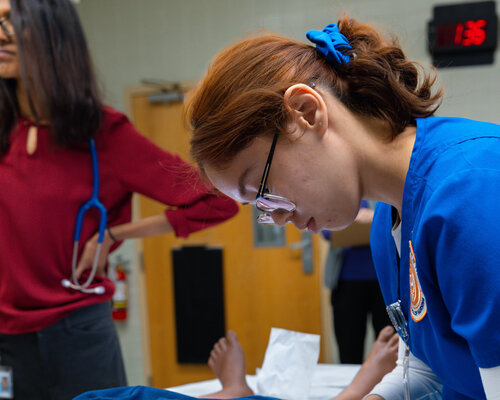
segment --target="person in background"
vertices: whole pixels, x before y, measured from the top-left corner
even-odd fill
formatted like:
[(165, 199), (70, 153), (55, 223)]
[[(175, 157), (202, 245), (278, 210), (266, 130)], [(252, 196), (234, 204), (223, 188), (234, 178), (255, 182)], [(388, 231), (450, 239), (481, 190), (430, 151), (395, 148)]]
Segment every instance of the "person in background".
[[(126, 379), (119, 342), (111, 316), (110, 303), (115, 287), (105, 274), (107, 255), (126, 239), (169, 233), (182, 237), (225, 221), (237, 213), (238, 207), (232, 199), (207, 189), (195, 169), (177, 156), (160, 149), (136, 131), (124, 115), (102, 103), (84, 36), (75, 9), (68, 0), (0, 0), (0, 248), (0, 363), (13, 369), (13, 387), (16, 400), (67, 400), (85, 391), (125, 385)], [(72, 278), (72, 255), (77, 211), (93, 192), (92, 142), (96, 148), (100, 183), (98, 197), (107, 209), (106, 229), (97, 261), (99, 214), (93, 207), (86, 213), (81, 230), (75, 274)], [(131, 197), (135, 191), (165, 204), (169, 208), (162, 214), (131, 223)], [(98, 270), (89, 287), (62, 285), (63, 280), (74, 279), (86, 280), (96, 259)]]
[(408, 59), (394, 36), (387, 35), (370, 25), (344, 16), (337, 23), (306, 33), (315, 46), (274, 35), (267, 35), (244, 40), (221, 52), (215, 59), (190, 101), (188, 117), (192, 127), (191, 153), (209, 181), (217, 188), (239, 202), (255, 204), (262, 213), (260, 223), (290, 224), (314, 232), (343, 229), (355, 220), (362, 199), (377, 201), (371, 232), (372, 255), (382, 293), (401, 338), (401, 364), (375, 387), (367, 399), (435, 398), (441, 384), (443, 399), (497, 399), (500, 389), (500, 278), (498, 271), (500, 226), (498, 203), (500, 193), (500, 125), (454, 117), (436, 117), (435, 113), (441, 102), (442, 92), (434, 88), (435, 76)]
[[(246, 381), (245, 354), (234, 331), (228, 331), (225, 337), (221, 338), (214, 346), (211, 352), (208, 364), (222, 385), (222, 390), (217, 392), (201, 396), (198, 398), (221, 399), (267, 399), (271, 400), (275, 398), (265, 397), (266, 393), (260, 393), (257, 397)], [(367, 358), (352, 381), (334, 400), (359, 400), (369, 392), (382, 378), (386, 374), (394, 369), (397, 357), (398, 337), (393, 328), (387, 325), (380, 333)], [(174, 400), (195, 399), (172, 391), (141, 386), (139, 387), (128, 387), (89, 392), (79, 396), (74, 400), (89, 400), (126, 399), (130, 400), (151, 399), (159, 400), (168, 399)]]
[[(390, 323), (377, 279), (370, 249), (368, 237), (366, 245), (360, 245), (332, 250), (341, 252), (337, 261), (341, 265), (327, 265), (326, 268), (340, 268), (338, 272), (329, 272), (338, 274), (331, 288), (331, 301), (333, 313), (334, 332), (338, 347), (341, 363), (348, 364), (361, 364), (363, 360), (365, 340), (368, 316), (371, 316), (371, 322), (376, 336), (378, 336), (383, 327)], [(373, 211), (366, 200), (362, 200), (359, 212), (353, 224), (370, 226), (373, 218)], [(327, 240), (331, 241), (331, 232), (323, 229), (322, 234)], [(335, 242), (330, 244), (335, 246)]]

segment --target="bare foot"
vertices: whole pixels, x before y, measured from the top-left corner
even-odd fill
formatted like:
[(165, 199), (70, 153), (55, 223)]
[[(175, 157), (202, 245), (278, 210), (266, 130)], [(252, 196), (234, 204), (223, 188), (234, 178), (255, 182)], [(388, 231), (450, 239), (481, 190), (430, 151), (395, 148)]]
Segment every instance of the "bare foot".
[(361, 368), (351, 383), (336, 399), (340, 400), (355, 399), (361, 399), (370, 392), (377, 383), (379, 383), (384, 376), (395, 368), (397, 359), (399, 337), (391, 326), (386, 326), (380, 332), (368, 356), (362, 365)]
[(221, 383), (223, 388), (221, 391), (209, 395), (201, 396), (201, 398), (211, 398), (228, 399), (253, 395), (254, 394), (248, 385), (245, 378), (245, 356), (242, 348), (238, 340), (236, 333), (231, 330), (227, 332), (226, 337), (221, 338), (214, 346), (211, 352), (208, 364)]

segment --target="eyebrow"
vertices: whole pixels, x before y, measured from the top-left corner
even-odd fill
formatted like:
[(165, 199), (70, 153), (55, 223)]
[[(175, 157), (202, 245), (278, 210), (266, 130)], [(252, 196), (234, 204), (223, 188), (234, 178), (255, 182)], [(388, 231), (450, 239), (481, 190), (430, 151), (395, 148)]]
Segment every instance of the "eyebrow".
[(248, 167), (241, 175), (238, 181), (238, 191), (241, 198), (245, 197), (247, 193), (245, 185), (245, 181), (251, 169), (251, 167)]

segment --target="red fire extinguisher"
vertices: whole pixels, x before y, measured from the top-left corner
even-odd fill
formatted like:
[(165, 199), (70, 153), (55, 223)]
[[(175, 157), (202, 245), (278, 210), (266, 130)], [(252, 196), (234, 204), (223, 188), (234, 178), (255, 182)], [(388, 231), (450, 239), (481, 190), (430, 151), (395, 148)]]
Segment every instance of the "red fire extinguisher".
[(115, 291), (112, 300), (112, 319), (119, 321), (127, 320), (128, 288), (126, 270), (121, 263), (115, 266), (115, 276), (114, 280), (115, 286)]

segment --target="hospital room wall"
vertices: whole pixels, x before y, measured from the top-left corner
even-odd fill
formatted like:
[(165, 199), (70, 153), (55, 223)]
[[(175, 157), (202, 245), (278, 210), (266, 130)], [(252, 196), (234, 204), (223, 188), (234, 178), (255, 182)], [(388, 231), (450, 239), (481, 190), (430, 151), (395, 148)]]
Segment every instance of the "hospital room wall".
[[(305, 41), (304, 34), (308, 29), (320, 29), (329, 22), (334, 21), (344, 11), (361, 20), (373, 21), (395, 32), (411, 58), (428, 63), (430, 58), (426, 48), (426, 26), (432, 14), (432, 5), (461, 2), (458, 0), (296, 0), (85, 0), (80, 0), (78, 7), (96, 66), (106, 90), (106, 99), (112, 105), (124, 111), (123, 87), (136, 84), (143, 78), (159, 78), (169, 80), (192, 80), (201, 78), (214, 53), (245, 35), (249, 35), (257, 30), (267, 30)], [(498, 122), (500, 115), (491, 105), (496, 103), (500, 88), (500, 64), (497, 60), (494, 66), (467, 67), (441, 70), (441, 80), (446, 90), (445, 101), (439, 113), (443, 115), (463, 116)]]
[[(143, 78), (154, 78), (172, 81), (200, 79), (215, 53), (240, 38), (259, 30), (276, 32), (302, 41), (308, 29), (320, 29), (340, 16), (343, 11), (360, 20), (368, 20), (389, 28), (399, 36), (401, 43), (411, 58), (429, 65), (430, 57), (426, 48), (426, 26), (432, 15), (432, 7), (436, 4), (456, 3), (460, 0), (342, 0), (114, 0), (81, 0), (77, 6), (89, 43), (90, 49), (105, 92), (105, 102), (125, 112), (124, 88), (138, 84)], [(500, 66), (498, 50), (495, 65), (455, 68), (440, 70), (440, 82), (445, 90), (445, 98), (438, 115), (461, 116), (500, 123), (498, 101), (500, 94)], [(131, 299), (132, 312), (126, 326), (120, 328), (130, 384), (146, 383), (141, 363), (143, 359), (137, 298), (134, 294)], [(123, 249), (124, 257), (132, 261), (131, 291), (136, 294), (134, 244), (130, 243)]]

